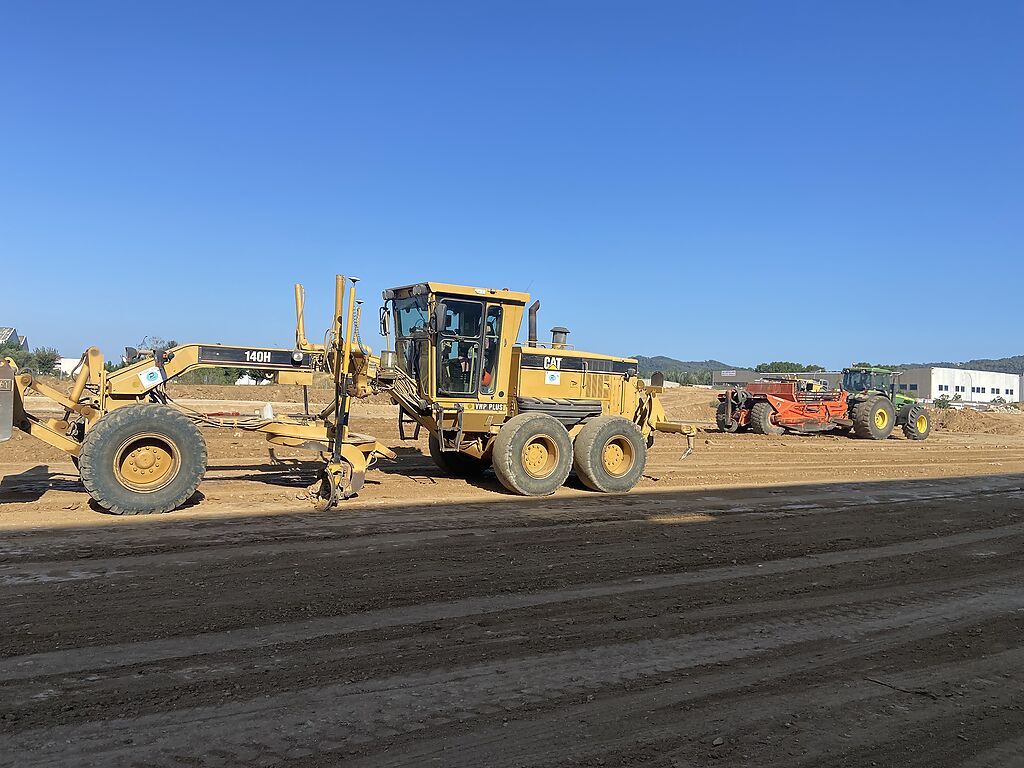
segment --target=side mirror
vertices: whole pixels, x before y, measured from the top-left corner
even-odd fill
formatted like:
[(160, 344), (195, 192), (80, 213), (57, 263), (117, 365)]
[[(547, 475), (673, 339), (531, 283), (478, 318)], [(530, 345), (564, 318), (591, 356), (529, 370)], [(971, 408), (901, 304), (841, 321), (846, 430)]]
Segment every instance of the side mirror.
[(651, 387), (663, 387), (664, 385), (665, 378), (663, 373), (659, 371), (652, 373), (651, 380)]
[(380, 333), (383, 338), (388, 338), (390, 334), (390, 316), (387, 305), (380, 308)]
[(445, 302), (439, 300), (435, 305), (434, 311), (430, 320), (430, 330), (432, 334), (436, 334), (438, 330), (444, 328), (444, 321), (446, 314)]

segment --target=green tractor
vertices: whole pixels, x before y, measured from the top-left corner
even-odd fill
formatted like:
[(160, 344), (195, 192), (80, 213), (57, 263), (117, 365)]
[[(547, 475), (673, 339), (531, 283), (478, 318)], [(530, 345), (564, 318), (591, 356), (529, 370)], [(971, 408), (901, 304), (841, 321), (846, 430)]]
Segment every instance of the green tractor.
[(908, 440), (924, 440), (929, 436), (931, 429), (931, 418), (926, 408), (915, 399), (897, 391), (897, 380), (902, 373), (890, 369), (871, 367), (851, 367), (843, 370), (842, 389), (847, 392), (848, 418), (857, 437), (880, 440), (888, 438), (896, 426), (900, 426)]

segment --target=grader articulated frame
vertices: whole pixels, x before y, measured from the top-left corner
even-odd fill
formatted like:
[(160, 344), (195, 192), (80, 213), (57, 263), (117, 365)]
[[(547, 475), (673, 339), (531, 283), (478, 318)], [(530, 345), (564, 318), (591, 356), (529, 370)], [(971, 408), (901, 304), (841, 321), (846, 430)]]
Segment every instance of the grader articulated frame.
[[(357, 342), (360, 308), (355, 299), (355, 279), (351, 283), (345, 303), (345, 278), (336, 276), (334, 317), (325, 345), (312, 344), (305, 338), (302, 285), (295, 285), (297, 322), (295, 349), (204, 344), (187, 344), (143, 355), (122, 368), (107, 372), (101, 350), (91, 346), (82, 356), (70, 391), (65, 393), (28, 372), (18, 371), (11, 359), (0, 361), (0, 442), (10, 438), (15, 427), (71, 455), (91, 496), (104, 508), (119, 515), (171, 511), (193, 495), (206, 469), (206, 447), (197, 424), (261, 432), (274, 444), (319, 452), (326, 457), (319, 481), (310, 491), (317, 507), (328, 508), (362, 487), (367, 469), (378, 458), (395, 459), (394, 453), (371, 437), (349, 431), (350, 397), (368, 395), (376, 360)], [(220, 367), (249, 368), (272, 374), (279, 383), (309, 386), (316, 371), (334, 374), (334, 400), (320, 412), (243, 418), (215, 418), (176, 405), (166, 394), (164, 384), (194, 369)], [(32, 391), (47, 398), (65, 410), (62, 418), (43, 418), (26, 409), (26, 396)]]

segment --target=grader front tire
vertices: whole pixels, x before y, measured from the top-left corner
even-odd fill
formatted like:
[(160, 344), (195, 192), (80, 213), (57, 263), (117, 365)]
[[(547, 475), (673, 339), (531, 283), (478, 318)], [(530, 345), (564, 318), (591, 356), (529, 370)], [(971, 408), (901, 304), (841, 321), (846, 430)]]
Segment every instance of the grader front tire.
[(633, 422), (621, 417), (601, 416), (586, 423), (576, 437), (573, 448), (574, 457), (573, 462), (579, 479), (590, 489), (606, 493), (625, 492), (633, 488), (641, 479), (646, 463), (647, 447), (641, 432)]
[(81, 478), (91, 497), (103, 508), (112, 514), (125, 515), (164, 513), (181, 507), (195, 492), (207, 468), (207, 448), (201, 433), (194, 423), (177, 410), (159, 404), (138, 404), (117, 409), (103, 416), (85, 436), (79, 458)]
[(561, 423), (550, 415), (538, 413), (524, 413), (511, 418), (500, 429), (492, 447), (492, 465), (498, 479), (506, 489), (520, 495), (535, 496), (550, 495), (563, 485), (572, 466), (573, 447), (567, 431)]

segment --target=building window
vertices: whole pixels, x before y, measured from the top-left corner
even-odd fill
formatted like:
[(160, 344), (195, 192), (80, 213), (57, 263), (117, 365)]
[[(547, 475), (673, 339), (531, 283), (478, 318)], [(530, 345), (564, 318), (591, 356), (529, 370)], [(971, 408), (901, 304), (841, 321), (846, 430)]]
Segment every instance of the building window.
[(908, 388), (912, 391), (917, 391), (919, 386), (915, 383), (911, 383)]
[(900, 383), (899, 388), (901, 390), (906, 390), (908, 385)]
[(980, 393), (986, 393), (986, 387), (980, 387)]
[(1000, 394), (1000, 389), (998, 388), (993, 388), (992, 393), (997, 395)]

